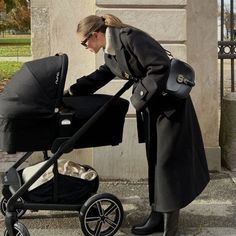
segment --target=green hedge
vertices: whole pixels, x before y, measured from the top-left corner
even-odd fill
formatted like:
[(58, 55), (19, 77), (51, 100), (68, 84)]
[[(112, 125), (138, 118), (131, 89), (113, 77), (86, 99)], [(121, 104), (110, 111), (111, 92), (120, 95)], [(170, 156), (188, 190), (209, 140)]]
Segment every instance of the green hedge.
[(31, 38), (0, 38), (0, 46), (1, 44), (3, 45), (7, 44), (7, 45), (11, 44), (15, 45), (22, 44), (29, 44), (30, 46), (31, 42)]

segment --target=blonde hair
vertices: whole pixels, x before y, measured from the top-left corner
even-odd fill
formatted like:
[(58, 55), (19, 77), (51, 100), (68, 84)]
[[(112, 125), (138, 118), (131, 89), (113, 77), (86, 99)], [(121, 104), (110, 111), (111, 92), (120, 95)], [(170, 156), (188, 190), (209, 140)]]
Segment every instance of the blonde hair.
[(119, 18), (115, 16), (110, 14), (107, 14), (103, 16), (92, 15), (88, 16), (80, 21), (77, 27), (77, 33), (79, 33), (86, 37), (87, 36), (93, 32), (102, 32), (104, 33), (107, 27), (111, 27), (120, 28), (129, 27), (129, 25), (123, 23)]

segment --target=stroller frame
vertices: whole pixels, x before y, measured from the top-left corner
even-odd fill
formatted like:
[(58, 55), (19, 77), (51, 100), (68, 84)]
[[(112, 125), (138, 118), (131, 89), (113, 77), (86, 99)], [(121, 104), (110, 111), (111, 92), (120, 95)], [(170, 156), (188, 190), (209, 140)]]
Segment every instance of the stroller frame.
[[(53, 154), (52, 156), (48, 158), (47, 152), (44, 152), (44, 156), (47, 161), (30, 179), (21, 186), (18, 181), (19, 175), (17, 169), (22, 164), (31, 156), (33, 152), (27, 152), (7, 171), (3, 177), (3, 182), (4, 186), (8, 186), (13, 192), (12, 196), (7, 200), (6, 206), (5, 223), (6, 227), (5, 236), (15, 236), (17, 231), (17, 235), (28, 236), (30, 235), (27, 229), (23, 224), (18, 222), (18, 218), (17, 209), (20, 209), (24, 211), (29, 210), (53, 210), (80, 211), (81, 228), (84, 234), (89, 236), (96, 235), (100, 235), (100, 231), (102, 230), (102, 223), (108, 223), (111, 227), (105, 230), (103, 234), (106, 235), (114, 235), (118, 230), (122, 223), (123, 217), (123, 208), (121, 202), (113, 195), (108, 193), (96, 194), (90, 198), (83, 204), (53, 204), (31, 203), (27, 203), (19, 200), (29, 188), (42, 174), (46, 172), (48, 168), (54, 165), (53, 171), (56, 178), (58, 173), (57, 166), (57, 160), (65, 153), (72, 152), (74, 145), (100, 117), (122, 94), (132, 86), (135, 81), (134, 79), (132, 80), (128, 80), (120, 90), (107, 102), (71, 137), (62, 139), (56, 139), (53, 144), (51, 150)], [(92, 221), (92, 218), (97, 220), (98, 222), (94, 231), (89, 227), (89, 222)], [(111, 203), (111, 205), (105, 212), (101, 207), (102, 201)], [(89, 215), (93, 213), (94, 209), (99, 204), (98, 215), (96, 217)], [(115, 211), (116, 213), (114, 221), (113, 223), (109, 218), (109, 214)]]

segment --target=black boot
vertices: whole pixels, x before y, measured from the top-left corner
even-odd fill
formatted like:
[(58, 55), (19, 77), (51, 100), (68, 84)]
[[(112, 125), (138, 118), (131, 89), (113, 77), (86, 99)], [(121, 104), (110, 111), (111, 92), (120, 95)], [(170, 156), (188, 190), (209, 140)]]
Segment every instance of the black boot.
[(155, 232), (163, 232), (164, 230), (164, 220), (163, 213), (158, 212), (154, 211), (152, 211), (150, 215), (146, 221), (142, 224), (138, 225), (132, 227), (131, 232), (136, 235), (146, 235), (151, 234)]
[(178, 229), (179, 210), (175, 211), (166, 213), (164, 213), (164, 232), (163, 236), (179, 236)]

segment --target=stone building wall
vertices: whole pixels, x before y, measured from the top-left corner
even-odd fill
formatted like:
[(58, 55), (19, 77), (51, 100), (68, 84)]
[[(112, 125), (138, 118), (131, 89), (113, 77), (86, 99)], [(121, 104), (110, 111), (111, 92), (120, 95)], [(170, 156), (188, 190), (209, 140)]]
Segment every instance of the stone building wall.
[[(32, 49), (34, 58), (39, 58), (61, 52), (67, 53), (69, 57), (69, 69), (67, 78), (66, 87), (73, 83), (76, 79), (95, 70), (103, 61), (102, 52), (95, 56), (82, 48), (76, 37), (76, 27), (79, 20), (88, 15), (93, 14), (102, 15), (108, 13), (114, 14), (126, 23), (142, 29), (152, 35), (167, 49), (171, 51), (173, 55), (189, 62), (196, 69), (197, 84), (193, 90), (192, 96), (203, 134), (209, 167), (212, 170), (220, 170), (220, 150), (218, 142), (218, 106), (217, 53), (217, 0), (211, 0), (206, 1), (192, 0), (119, 0), (59, 0), (32, 0)], [(92, 164), (102, 177), (107, 178), (140, 179), (147, 177), (147, 171), (144, 145), (137, 142), (135, 115), (134, 109), (130, 106), (125, 125), (124, 140), (119, 146), (111, 147), (102, 147), (77, 151), (67, 154), (68, 158)], [(98, 92), (113, 94), (123, 85), (124, 81), (118, 79), (112, 81)], [(129, 99), (130, 91), (124, 94), (125, 98)]]

